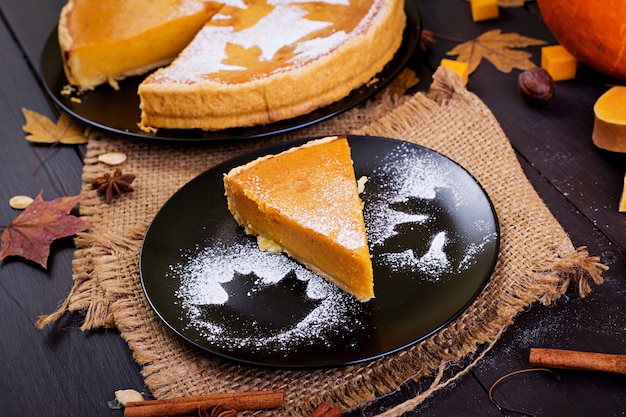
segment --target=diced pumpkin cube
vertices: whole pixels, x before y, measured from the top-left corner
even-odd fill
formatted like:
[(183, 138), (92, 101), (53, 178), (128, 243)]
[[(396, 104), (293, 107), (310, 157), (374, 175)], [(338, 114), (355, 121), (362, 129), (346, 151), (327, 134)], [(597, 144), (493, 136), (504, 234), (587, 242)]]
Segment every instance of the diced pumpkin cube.
[(554, 45), (543, 47), (541, 51), (541, 67), (545, 69), (552, 77), (554, 81), (559, 81), (572, 79), (576, 77), (577, 62), (576, 58), (571, 54), (561, 45)]
[(498, 18), (499, 16), (498, 0), (470, 0), (470, 4), (472, 16), (474, 22)]
[(469, 73), (468, 72), (468, 64), (467, 62), (448, 59), (442, 59), (440, 65), (453, 71), (457, 73), (461, 78), (463, 85), (467, 85)]

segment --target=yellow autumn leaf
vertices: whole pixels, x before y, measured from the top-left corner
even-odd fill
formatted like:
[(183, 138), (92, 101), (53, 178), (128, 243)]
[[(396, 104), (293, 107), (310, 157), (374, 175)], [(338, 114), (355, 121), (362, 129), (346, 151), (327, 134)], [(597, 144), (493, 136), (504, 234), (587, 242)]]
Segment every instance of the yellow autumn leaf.
[(500, 29), (495, 29), (484, 33), (473, 40), (468, 41), (458, 45), (447, 53), (447, 55), (458, 55), (457, 60), (467, 62), (468, 64), (468, 71), (470, 74), (475, 71), (483, 59), (487, 59), (490, 62), (501, 72), (508, 73), (515, 68), (523, 70), (529, 69), (536, 66), (530, 59), (532, 54), (526, 51), (522, 51), (515, 49), (531, 46), (545, 45), (545, 41), (528, 37), (522, 36), (516, 33), (507, 33), (503, 34)]
[(55, 123), (47, 117), (36, 112), (23, 108), (22, 110), (27, 123), (21, 128), (27, 133), (26, 140), (36, 143), (59, 143), (71, 145), (87, 143), (88, 139), (84, 134), (84, 130), (78, 122), (66, 113), (62, 113), (57, 123)]

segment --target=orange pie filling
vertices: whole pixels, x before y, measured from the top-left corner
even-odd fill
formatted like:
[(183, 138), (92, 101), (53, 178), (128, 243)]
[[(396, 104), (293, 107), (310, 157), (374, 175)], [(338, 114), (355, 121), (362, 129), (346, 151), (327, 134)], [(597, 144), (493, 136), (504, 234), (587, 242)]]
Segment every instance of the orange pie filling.
[(59, 40), (63, 54), (65, 72), (69, 82), (83, 89), (89, 89), (106, 82), (115, 85), (116, 80), (143, 73), (171, 62), (183, 48), (187, 46), (204, 25), (222, 6), (218, 3), (196, 0), (171, 0), (141, 1), (113, 0), (100, 1), (86, 0), (72, 0), (62, 9), (59, 25)]
[(351, 294), (360, 301), (366, 301), (374, 297), (373, 272), (362, 211), (363, 207), (359, 196), (348, 143), (346, 137), (332, 137), (309, 142), (301, 147), (291, 149), (280, 154), (263, 157), (230, 171), (224, 178), (225, 188), (229, 209), (236, 220), (248, 234), (259, 236), (262, 244), (270, 241), (287, 254), (330, 282)]

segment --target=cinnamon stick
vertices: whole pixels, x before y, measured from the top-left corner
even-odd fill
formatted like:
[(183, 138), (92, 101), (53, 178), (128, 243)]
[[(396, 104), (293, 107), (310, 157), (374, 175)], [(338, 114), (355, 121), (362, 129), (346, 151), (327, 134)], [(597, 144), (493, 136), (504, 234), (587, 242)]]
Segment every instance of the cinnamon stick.
[(626, 355), (618, 354), (608, 354), (567, 350), (543, 348), (531, 348), (529, 361), (531, 365), (552, 368), (579, 370), (602, 371), (622, 374), (626, 374)]
[(330, 403), (324, 401), (319, 404), (309, 416), (310, 417), (321, 417), (325, 415), (327, 411), (328, 411), (332, 408), (330, 404)]
[(343, 411), (341, 407), (339, 406), (335, 406), (329, 410), (324, 414), (323, 413), (323, 417), (340, 417)]
[(161, 417), (194, 414), (198, 408), (208, 408), (221, 405), (229, 409), (240, 410), (247, 410), (273, 408), (283, 407), (283, 391), (254, 391), (252, 392), (242, 392), (219, 394), (211, 394), (199, 396), (182, 397), (169, 399), (140, 401), (127, 403), (124, 412), (124, 417)]
[(341, 406), (333, 406), (329, 403), (324, 401), (318, 405), (315, 409), (308, 417), (338, 417), (342, 414), (343, 410), (342, 410)]

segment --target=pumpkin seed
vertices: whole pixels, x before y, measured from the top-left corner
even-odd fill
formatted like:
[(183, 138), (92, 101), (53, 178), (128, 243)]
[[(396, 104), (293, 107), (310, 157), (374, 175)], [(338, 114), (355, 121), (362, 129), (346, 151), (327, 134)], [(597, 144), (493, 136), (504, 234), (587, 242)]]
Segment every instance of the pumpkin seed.
[(17, 195), (9, 199), (9, 204), (12, 208), (17, 209), (24, 209), (30, 205), (33, 201), (31, 197), (23, 195)]
[(127, 158), (125, 154), (120, 152), (110, 152), (98, 156), (98, 161), (99, 161), (106, 164), (111, 166), (118, 165), (126, 161)]
[(115, 391), (115, 398), (122, 406), (126, 406), (126, 403), (131, 402), (136, 402), (144, 400), (142, 394), (135, 390), (131, 389), (124, 389)]

